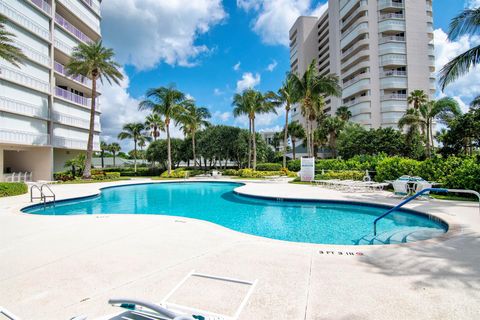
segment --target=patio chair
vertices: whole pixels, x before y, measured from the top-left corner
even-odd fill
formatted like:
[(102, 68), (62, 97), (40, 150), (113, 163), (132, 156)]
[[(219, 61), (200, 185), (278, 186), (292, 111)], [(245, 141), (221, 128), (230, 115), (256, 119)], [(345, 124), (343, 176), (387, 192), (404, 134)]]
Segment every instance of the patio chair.
[(408, 195), (407, 183), (405, 181), (399, 180), (398, 179), (394, 181), (393, 180), (392, 185), (394, 189), (394, 195), (397, 196), (402, 197), (402, 198)]
[(211, 175), (213, 178), (218, 178), (222, 176), (222, 173), (220, 171), (216, 170), (212, 170)]
[[(430, 182), (423, 180), (424, 181), (419, 181), (416, 183), (416, 187), (415, 192), (417, 193), (423, 190), (423, 189), (427, 189), (432, 188), (432, 184)], [(429, 191), (423, 194), (424, 197), (428, 197), (429, 193)]]

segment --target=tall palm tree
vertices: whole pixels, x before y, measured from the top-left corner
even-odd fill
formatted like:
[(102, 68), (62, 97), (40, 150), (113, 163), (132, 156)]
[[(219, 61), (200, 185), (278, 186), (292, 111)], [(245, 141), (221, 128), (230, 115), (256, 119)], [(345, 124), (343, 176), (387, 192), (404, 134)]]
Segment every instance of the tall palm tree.
[(343, 121), (347, 121), (352, 117), (352, 113), (351, 112), (347, 106), (341, 106), (337, 109), (336, 114), (336, 116), (340, 117)]
[(402, 128), (406, 125), (420, 127), (425, 142), (426, 150), (426, 156), (430, 157), (432, 153), (432, 149), (434, 145), (433, 138), (433, 129), (435, 120), (438, 120), (443, 123), (447, 123), (457, 116), (461, 114), (460, 108), (457, 102), (452, 98), (447, 97), (434, 101), (429, 101), (420, 106), (419, 110), (414, 110), (414, 112), (408, 112), (399, 120), (399, 127)]
[(170, 124), (172, 120), (176, 120), (183, 111), (185, 101), (187, 100), (185, 94), (176, 89), (174, 85), (170, 85), (169, 87), (162, 87), (149, 89), (146, 94), (146, 99), (139, 104), (139, 110), (149, 109), (158, 114), (164, 116), (165, 125), (167, 137), (167, 165), (168, 175), (171, 175), (172, 165), (171, 147), (170, 128)]
[(143, 131), (145, 130), (145, 127), (143, 123), (128, 123), (123, 126), (123, 131), (119, 133), (118, 138), (121, 140), (129, 139), (133, 139), (134, 143), (134, 171), (137, 172), (137, 149), (138, 141), (141, 140), (144, 135)]
[(251, 168), (252, 152), (252, 141), (251, 136), (252, 128), (251, 130), (252, 124), (251, 120), (249, 116), (250, 112), (250, 103), (247, 95), (245, 91), (240, 94), (236, 94), (234, 95), (232, 104), (234, 107), (233, 113), (234, 117), (238, 117), (245, 114), (248, 118), (249, 126), (248, 131), (250, 136), (248, 140), (248, 168)]
[(17, 67), (21, 64), (26, 57), (20, 48), (13, 45), (15, 35), (5, 30), (5, 24), (7, 20), (3, 15), (0, 15), (0, 58), (4, 59), (12, 64)]
[(338, 78), (334, 75), (320, 76), (319, 77), (315, 58), (301, 77), (295, 74), (292, 76), (296, 92), (299, 96), (299, 100), (301, 107), (302, 113), (306, 120), (306, 126), (307, 148), (309, 156), (313, 156), (313, 133), (314, 125), (319, 117), (323, 114), (324, 101), (327, 96), (341, 96), (341, 88), (338, 82)]
[(253, 159), (252, 162), (252, 167), (255, 171), (256, 167), (256, 161), (257, 157), (256, 146), (256, 141), (255, 118), (257, 114), (276, 113), (275, 106), (270, 100), (267, 93), (267, 96), (258, 91), (253, 89), (247, 89), (241, 94), (237, 94), (234, 96), (233, 103), (235, 106), (233, 113), (235, 117), (245, 113), (249, 117), (250, 131), (250, 136)]
[(297, 121), (292, 121), (288, 126), (288, 130), (292, 145), (293, 160), (297, 159), (296, 158), (296, 143), (297, 141), (305, 138), (305, 131), (302, 125)]
[(161, 131), (165, 131), (165, 123), (164, 121), (158, 113), (151, 113), (151, 114), (147, 116), (145, 122), (145, 126), (151, 131), (151, 135), (153, 138), (155, 142), (159, 136)]
[(102, 141), (100, 143), (100, 147), (101, 153), (100, 151), (101, 161), (101, 167), (104, 168), (104, 161), (105, 151), (107, 151), (109, 150), (109, 146), (106, 142)]
[(415, 90), (411, 92), (407, 98), (407, 100), (408, 104), (412, 104), (415, 110), (419, 110), (420, 106), (428, 102), (428, 95), (422, 90)]
[(93, 151), (93, 145), (95, 118), (96, 101), (97, 91), (97, 79), (103, 83), (104, 78), (111, 84), (113, 82), (117, 84), (124, 78), (120, 70), (120, 65), (114, 61), (114, 51), (103, 46), (101, 40), (90, 44), (80, 43), (74, 49), (70, 60), (66, 67), (67, 73), (76, 76), (80, 75), (92, 79), (90, 121), (86, 156), (85, 167), (83, 174), (84, 179), (91, 179), (91, 171), (90, 173)]
[(295, 83), (292, 74), (288, 72), (286, 79), (277, 93), (271, 92), (267, 93), (267, 95), (272, 101), (276, 106), (285, 106), (285, 122), (283, 135), (283, 167), (286, 168), (286, 158), (288, 138), (289, 116), (289, 112), (291, 107), (294, 103), (298, 102), (299, 98), (295, 89)]
[(120, 145), (118, 143), (114, 142), (114, 143), (109, 144), (109, 146), (108, 150), (112, 153), (113, 157), (113, 166), (116, 167), (116, 155), (121, 149)]
[(192, 99), (185, 103), (185, 109), (179, 117), (178, 121), (181, 125), (181, 128), (187, 137), (188, 135), (192, 140), (192, 149), (194, 164), (194, 170), (197, 166), (196, 147), (196, 133), (204, 127), (210, 126), (210, 123), (206, 120), (212, 117), (208, 109), (204, 107), (197, 107)]
[[(442, 91), (444, 90), (446, 86), (454, 81), (459, 77), (467, 73), (480, 62), (480, 45), (477, 45), (454, 58), (443, 67), (440, 71), (440, 77), (439, 81)], [(463, 10), (460, 14), (453, 18), (450, 24), (449, 29), (448, 36), (450, 40), (455, 40), (464, 35), (475, 34), (480, 30), (480, 7)]]
[(337, 158), (337, 149), (336, 147), (337, 143), (337, 139), (341, 131), (344, 127), (345, 126), (345, 122), (337, 116), (333, 116), (333, 117), (330, 116), (325, 118), (322, 122), (324, 128), (328, 134), (329, 138), (329, 146), (331, 149), (333, 158)]

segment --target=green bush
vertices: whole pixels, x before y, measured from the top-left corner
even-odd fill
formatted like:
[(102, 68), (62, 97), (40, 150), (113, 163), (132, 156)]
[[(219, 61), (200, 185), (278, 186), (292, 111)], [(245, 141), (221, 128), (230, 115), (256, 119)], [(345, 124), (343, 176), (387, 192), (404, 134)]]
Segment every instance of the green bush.
[(67, 181), (71, 181), (75, 179), (72, 174), (71, 172), (57, 172), (53, 174), (53, 176), (55, 181), (60, 181), (64, 182)]
[(259, 163), (258, 165), (257, 163), (256, 170), (259, 171), (279, 171), (282, 169), (282, 165), (278, 163)]
[(101, 170), (104, 172), (119, 172), (122, 177), (146, 176), (159, 176), (165, 171), (162, 169), (157, 167), (151, 168), (153, 167), (139, 167), (137, 168), (137, 172), (135, 173), (133, 168), (129, 167), (125, 167), (127, 168), (108, 168)]
[(448, 188), (459, 189), (469, 189), (474, 190), (480, 192), (480, 163), (473, 158), (466, 158), (460, 165), (454, 169), (452, 173), (446, 176), (444, 182), (444, 186)]
[(333, 179), (348, 180), (362, 180), (365, 175), (365, 172), (361, 171), (343, 170), (345, 171), (331, 171), (327, 172), (324, 174), (317, 175), (316, 174), (315, 179), (320, 180), (329, 180)]
[(28, 188), (26, 184), (24, 183), (0, 183), (0, 197), (5, 197), (19, 195), (24, 194), (28, 192)]
[(284, 171), (256, 171), (252, 169), (242, 169), (238, 170), (238, 176), (239, 176), (243, 178), (262, 178), (268, 176), (272, 176), (289, 175)]
[(291, 160), (287, 162), (287, 167), (289, 171), (297, 172), (300, 171), (301, 167), (301, 163), (299, 159), (295, 159), (297, 160)]
[(119, 179), (121, 176), (120, 172), (106, 172), (105, 175), (106, 179)]
[(420, 172), (420, 166), (421, 162), (416, 160), (399, 157), (390, 157), (392, 158), (387, 158), (380, 162), (378, 164), (376, 168), (376, 175), (375, 180), (379, 181), (390, 180), (394, 180), (398, 178), (403, 175), (418, 176)]
[(187, 171), (183, 168), (180, 168), (173, 170), (169, 176), (168, 171), (163, 172), (160, 176), (160, 177), (165, 178), (185, 178)]
[(222, 171), (222, 174), (228, 176), (238, 176), (239, 174), (239, 170), (231, 169), (226, 169)]

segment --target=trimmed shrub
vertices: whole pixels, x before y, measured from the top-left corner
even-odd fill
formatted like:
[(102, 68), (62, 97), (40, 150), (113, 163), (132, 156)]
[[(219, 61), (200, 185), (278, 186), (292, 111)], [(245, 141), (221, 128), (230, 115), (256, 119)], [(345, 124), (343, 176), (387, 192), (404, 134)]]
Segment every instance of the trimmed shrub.
[(322, 175), (317, 175), (316, 174), (315, 179), (320, 180), (329, 180), (333, 179), (348, 180), (362, 180), (366, 173), (362, 171), (358, 171), (346, 170), (344, 171), (329, 171)]
[(238, 176), (239, 174), (239, 170), (231, 169), (226, 169), (222, 171), (222, 174), (228, 176)]
[(28, 186), (24, 183), (0, 183), (0, 197), (5, 197), (19, 195), (24, 194), (28, 192)]
[(258, 165), (257, 163), (256, 170), (259, 171), (279, 171), (282, 169), (282, 165), (278, 163), (259, 163)]
[(392, 158), (387, 158), (382, 161), (378, 163), (376, 170), (377, 172), (375, 180), (379, 181), (390, 180), (394, 180), (403, 175), (417, 176), (421, 172), (419, 170), (421, 162), (416, 160), (399, 157), (390, 157)]
[(450, 174), (445, 177), (445, 187), (449, 188), (458, 189), (469, 189), (474, 190), (480, 192), (480, 164), (473, 158), (467, 158)]
[(185, 169), (181, 168), (171, 171), (171, 175), (168, 175), (168, 171), (163, 172), (160, 176), (160, 177), (165, 178), (185, 178), (187, 172)]
[(54, 180), (59, 181), (65, 182), (66, 181), (71, 181), (75, 179), (71, 173), (72, 172), (57, 172), (53, 174)]
[(297, 172), (300, 171), (301, 167), (301, 163), (299, 159), (295, 159), (297, 160), (291, 160), (287, 162), (287, 167), (289, 171)]
[(119, 179), (121, 176), (120, 172), (106, 172), (105, 174), (105, 178), (108, 179)]

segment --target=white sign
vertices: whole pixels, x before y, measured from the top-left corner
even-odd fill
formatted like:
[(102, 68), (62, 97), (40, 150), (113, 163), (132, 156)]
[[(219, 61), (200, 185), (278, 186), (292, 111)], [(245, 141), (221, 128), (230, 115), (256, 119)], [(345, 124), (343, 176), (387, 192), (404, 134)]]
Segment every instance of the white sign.
[(313, 181), (315, 176), (315, 158), (311, 157), (313, 158), (301, 158), (301, 169), (300, 173), (301, 181)]

